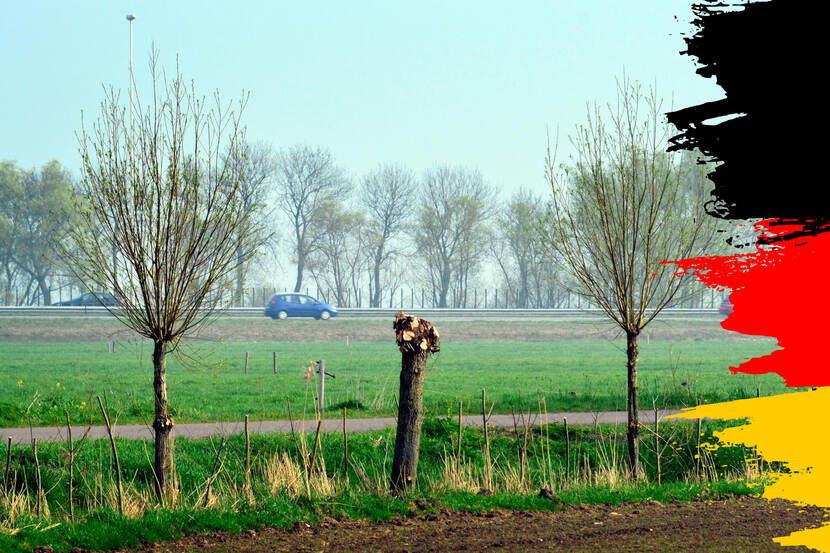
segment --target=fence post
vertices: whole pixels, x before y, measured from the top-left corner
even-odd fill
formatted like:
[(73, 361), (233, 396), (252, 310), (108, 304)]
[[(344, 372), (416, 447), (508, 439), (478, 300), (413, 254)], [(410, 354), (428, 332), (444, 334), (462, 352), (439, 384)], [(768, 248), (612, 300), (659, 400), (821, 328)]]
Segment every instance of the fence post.
[(318, 411), (321, 419), (324, 409), (324, 400), (325, 378), (325, 360), (318, 360), (318, 371), (319, 375), (318, 388)]
[(251, 484), (250, 480), (251, 470), (251, 453), (249, 427), (249, 416), (245, 415), (244, 423), (245, 439), (245, 491), (249, 496), (251, 493)]
[(244, 370), (244, 374), (248, 374), (249, 357), (249, 353), (250, 352), (246, 351), (245, 358)]
[(275, 350), (273, 353), (273, 372), (276, 376), (277, 372), (277, 365), (278, 361), (277, 357), (277, 353)]
[(37, 449), (37, 438), (33, 438), (32, 442), (34, 462), (35, 462), (36, 474), (36, 516), (40, 517), (41, 511), (41, 507), (42, 485), (40, 467)]
[(9, 478), (11, 461), (12, 436), (8, 436), (7, 454), (3, 480), (3, 486), (4, 498), (8, 493)]

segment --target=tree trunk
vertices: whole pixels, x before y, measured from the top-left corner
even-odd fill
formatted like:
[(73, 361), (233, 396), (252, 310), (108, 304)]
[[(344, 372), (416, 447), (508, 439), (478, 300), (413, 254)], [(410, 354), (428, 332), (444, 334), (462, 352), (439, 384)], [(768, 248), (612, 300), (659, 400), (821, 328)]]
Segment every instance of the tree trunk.
[(438, 308), (447, 308), (447, 303), (449, 291), (449, 273), (447, 272), (442, 274), (440, 278), (440, 285), (438, 301)]
[(371, 307), (377, 308), (381, 307), (382, 297), (382, 292), (380, 284), (380, 262), (376, 260), (374, 266), (373, 275), (374, 285), (373, 296), (371, 300)]
[(639, 352), (637, 342), (639, 331), (630, 331), (626, 331), (627, 339), (627, 410), (628, 420), (627, 431), (628, 463), (629, 473), (631, 480), (637, 480), (639, 475), (639, 450), (638, 446), (639, 434), (637, 369)]
[(168, 405), (166, 379), (166, 341), (156, 341), (154, 345), (153, 361), (154, 373), (155, 416), (153, 424), (155, 435), (155, 455), (154, 464), (155, 480), (154, 484), (156, 493), (160, 500), (170, 499), (173, 486), (173, 421), (169, 414)]
[(51, 299), (51, 291), (45, 277), (37, 277), (37, 284), (40, 289), (43, 300), (43, 304), (46, 306), (50, 306), (52, 302)]
[(294, 293), (299, 293), (301, 290), (305, 261), (305, 255), (302, 251), (298, 251), (297, 262), (297, 273), (295, 285), (294, 289)]
[(400, 395), (394, 458), (392, 470), (392, 490), (403, 490), (414, 485), (416, 479), (423, 414), (422, 400), (424, 375), (427, 363), (427, 356), (426, 352), (403, 353), (400, 380)]
[(402, 354), (399, 407), (394, 457), (391, 478), (391, 489), (396, 492), (405, 490), (414, 486), (416, 481), (421, 431), (423, 420), (423, 385), (428, 355), (439, 350), (439, 342), (438, 333), (429, 322), (403, 313), (398, 313), (395, 320), (396, 339)]

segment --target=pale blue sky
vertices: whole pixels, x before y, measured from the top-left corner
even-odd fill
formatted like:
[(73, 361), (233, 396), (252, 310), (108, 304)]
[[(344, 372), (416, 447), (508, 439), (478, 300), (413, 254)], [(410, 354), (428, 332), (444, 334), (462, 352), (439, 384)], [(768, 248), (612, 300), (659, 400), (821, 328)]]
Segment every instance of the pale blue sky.
[[(163, 66), (172, 71), (178, 54), (184, 77), (194, 79), (199, 93), (218, 89), (225, 100), (238, 97), (242, 88), (252, 92), (245, 120), (251, 138), (266, 140), (278, 148), (301, 142), (328, 147), (348, 173), (357, 178), (380, 162), (401, 162), (419, 172), (437, 162), (477, 167), (489, 182), (508, 192), (523, 186), (542, 192), (546, 125), (565, 136), (585, 117), (586, 102), (613, 99), (616, 78), (624, 69), (630, 77), (652, 84), (678, 108), (722, 96), (714, 82), (695, 75), (693, 60), (677, 53), (685, 47), (680, 34), (690, 32), (690, 0), (594, 0), (498, 2), (487, 1), (357, 2), (334, 1), (276, 2), (65, 1), (0, 2), (0, 159), (14, 159), (28, 169), (55, 157), (77, 175), (80, 164), (75, 133), (80, 127), (81, 109), (91, 118), (103, 96), (102, 83), (128, 91), (128, 13), (134, 12), (134, 61), (139, 96), (146, 91), (147, 61), (152, 42), (160, 50)], [(569, 154), (564, 137), (559, 158)]]

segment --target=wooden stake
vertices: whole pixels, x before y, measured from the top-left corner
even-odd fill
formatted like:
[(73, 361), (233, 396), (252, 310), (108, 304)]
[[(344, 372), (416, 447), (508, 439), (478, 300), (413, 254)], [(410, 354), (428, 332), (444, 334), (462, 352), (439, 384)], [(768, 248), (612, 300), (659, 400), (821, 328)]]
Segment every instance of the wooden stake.
[(458, 474), (460, 471), (461, 447), (462, 441), (462, 410), (463, 402), (460, 401), (458, 408), (458, 425), (457, 440), (456, 463), (456, 473)]
[(40, 466), (37, 450), (37, 438), (33, 438), (32, 442), (33, 444), (33, 452), (36, 469), (36, 516), (40, 517), (41, 511), (41, 506), (42, 486)]
[(294, 421), (291, 408), (290, 399), (286, 398), (290, 426), (292, 437), (298, 452), (302, 452), (301, 451), (300, 445), (296, 434), (294, 425)]
[(523, 428), (522, 456), (521, 469), (521, 479), (524, 484), (524, 478), (526, 473), (528, 445), (528, 437), (530, 433), (530, 427), (529, 414), (526, 418), (522, 406), (521, 408), (521, 412)]
[(6, 463), (5, 467), (3, 485), (4, 496), (8, 494), (9, 474), (10, 474), (11, 456), (12, 436), (8, 436), (7, 452)]
[(658, 410), (655, 402), (654, 411), (654, 423), (655, 443), (656, 465), (656, 469), (657, 483), (659, 487), (661, 484), (661, 453), (660, 449), (659, 428), (659, 421)]
[[(548, 484), (552, 490), (553, 487), (553, 481), (552, 464), (550, 450), (549, 427), (549, 422), (546, 403), (546, 399), (544, 395), (542, 395), (541, 401), (545, 419), (545, 442), (547, 445), (547, 453), (546, 468)], [(545, 449), (543, 446), (543, 454), (545, 453)]]
[(117, 449), (112, 431), (112, 426), (108, 415), (103, 406), (100, 396), (96, 396), (107, 430), (110, 442), (116, 469), (117, 497), (119, 514), (123, 517), (123, 494), (121, 478), (121, 469)]
[(698, 478), (699, 478), (702, 463), (702, 459), (700, 455), (701, 451), (701, 433), (702, 419), (697, 419), (697, 442), (696, 451), (697, 453), (696, 466)]
[(246, 351), (245, 358), (244, 370), (244, 374), (248, 375), (249, 357), (249, 353), (250, 352)]
[(249, 416), (245, 415), (244, 429), (245, 431), (245, 479), (246, 493), (251, 494), (250, 474), (251, 470), (250, 457), (250, 447), (249, 424)]
[(492, 490), (492, 470), (489, 446), (488, 421), (486, 406), (486, 391), (483, 387), (482, 392), (482, 414), (484, 434), (484, 453), (485, 461), (486, 481), (487, 489)]
[(324, 410), (325, 376), (325, 360), (318, 360), (318, 371), (319, 375), (318, 386), (318, 414), (321, 419)]
[(314, 443), (312, 453), (307, 470), (309, 477), (313, 469), (319, 445), (321, 427), (322, 419), (318, 419), (317, 424)]
[(277, 375), (278, 361), (277, 356), (277, 352), (273, 352), (273, 374)]
[(344, 474), (346, 485), (348, 487), (349, 479), (349, 474), (348, 467), (349, 469), (348, 450), (348, 440), (346, 424), (346, 409), (344, 406), (342, 409), (343, 435), (344, 439)]
[(207, 508), (209, 503), (211, 488), (212, 483), (218, 474), (219, 466), (220, 456), (225, 445), (225, 437), (223, 436), (213, 464), (211, 475), (208, 479), (206, 485), (206, 490), (205, 494), (204, 507)]
[(70, 419), (68, 412), (65, 412), (67, 425), (68, 439), (67, 437), (69, 457), (69, 473), (68, 494), (68, 498), (70, 517), (73, 527), (75, 522), (74, 515), (73, 494), (74, 472), (74, 451)]
[(569, 480), (570, 476), (570, 460), (571, 456), (570, 451), (570, 441), (568, 425), (567, 421), (567, 417), (563, 417), (563, 421), (565, 433), (566, 441), (566, 480)]

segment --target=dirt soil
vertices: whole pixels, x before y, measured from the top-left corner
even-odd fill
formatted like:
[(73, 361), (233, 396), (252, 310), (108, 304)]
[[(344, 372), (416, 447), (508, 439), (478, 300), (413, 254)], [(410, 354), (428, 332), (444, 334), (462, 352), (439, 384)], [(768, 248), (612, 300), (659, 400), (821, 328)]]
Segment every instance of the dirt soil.
[(475, 514), (444, 511), (433, 514), (420, 514), (383, 523), (360, 521), (340, 522), (328, 519), (313, 526), (297, 522), (292, 529), (262, 529), (235, 535), (219, 533), (189, 537), (178, 542), (143, 546), (128, 553), (185, 553), (346, 552), (405, 552), (494, 551), (517, 552), (553, 551), (558, 552), (731, 552), (813, 551), (802, 547), (784, 548), (771, 541), (773, 537), (787, 535), (796, 530), (818, 526), (826, 515), (823, 509), (797, 506), (778, 500), (771, 502), (747, 497), (720, 501), (673, 502), (664, 504), (656, 502), (610, 506), (572, 506), (556, 512), (501, 511)]

